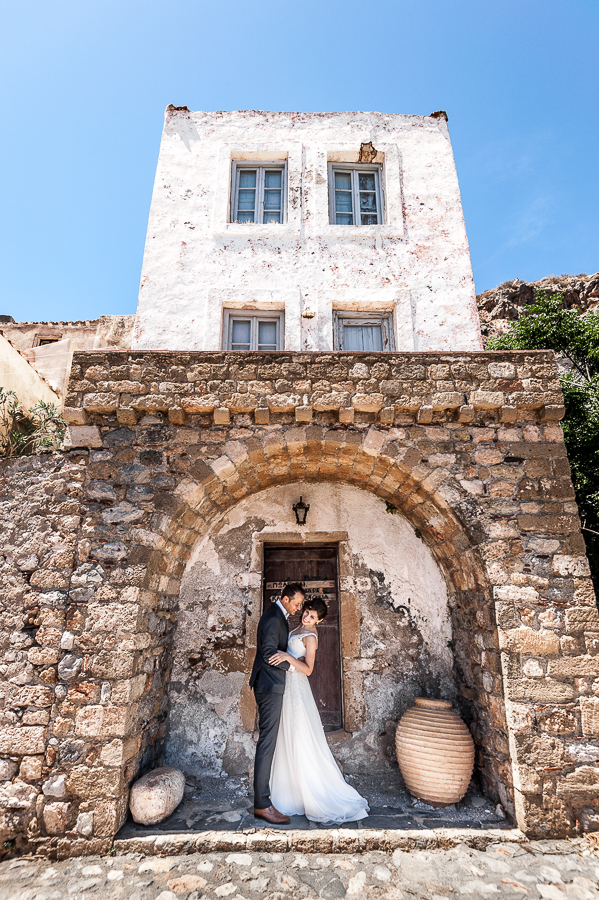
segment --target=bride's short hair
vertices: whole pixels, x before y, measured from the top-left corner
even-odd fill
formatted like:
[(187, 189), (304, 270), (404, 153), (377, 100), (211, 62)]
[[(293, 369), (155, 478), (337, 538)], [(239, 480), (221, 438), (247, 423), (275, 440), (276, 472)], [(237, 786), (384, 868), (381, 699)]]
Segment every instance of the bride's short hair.
[(324, 599), (320, 596), (315, 596), (305, 600), (302, 606), (302, 610), (301, 612), (302, 616), (305, 611), (310, 610), (316, 612), (319, 621), (322, 621), (328, 615), (328, 608)]

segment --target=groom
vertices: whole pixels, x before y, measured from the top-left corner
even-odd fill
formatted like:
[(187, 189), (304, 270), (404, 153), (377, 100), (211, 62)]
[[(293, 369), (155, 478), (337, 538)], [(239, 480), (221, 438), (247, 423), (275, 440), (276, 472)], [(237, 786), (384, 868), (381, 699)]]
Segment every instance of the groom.
[(254, 815), (272, 824), (285, 824), (291, 820), (282, 814), (270, 803), (270, 775), (279, 726), (286, 675), (290, 663), (285, 661), (277, 665), (271, 665), (268, 660), (278, 651), (286, 652), (289, 634), (288, 617), (298, 612), (305, 598), (305, 591), (300, 583), (290, 583), (284, 587), (280, 599), (268, 606), (259, 621), (257, 633), (257, 649), (249, 684), (254, 690), (258, 711), (258, 723), (259, 737), (256, 748), (254, 775)]

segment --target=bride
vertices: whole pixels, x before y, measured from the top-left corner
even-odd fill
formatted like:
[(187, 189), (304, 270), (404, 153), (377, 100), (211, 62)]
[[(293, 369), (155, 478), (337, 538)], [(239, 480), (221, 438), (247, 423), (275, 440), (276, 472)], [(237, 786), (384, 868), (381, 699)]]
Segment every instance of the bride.
[(287, 652), (277, 652), (268, 660), (272, 666), (287, 661), (291, 665), (287, 675), (276, 747), (273, 760), (270, 783), (272, 804), (285, 815), (303, 815), (315, 822), (331, 824), (358, 820), (368, 816), (368, 802), (346, 783), (330, 751), (308, 679), (313, 670), (318, 641), (317, 627), (327, 614), (327, 606), (322, 598), (316, 597), (303, 602), (301, 625), (289, 635)]

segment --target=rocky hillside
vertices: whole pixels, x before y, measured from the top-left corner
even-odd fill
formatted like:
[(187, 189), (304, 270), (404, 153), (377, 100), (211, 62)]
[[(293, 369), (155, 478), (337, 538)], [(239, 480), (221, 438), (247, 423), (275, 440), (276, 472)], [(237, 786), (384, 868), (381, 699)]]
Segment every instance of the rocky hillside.
[(490, 338), (505, 332), (512, 321), (518, 318), (526, 305), (533, 301), (535, 293), (540, 290), (545, 290), (552, 294), (563, 292), (565, 301), (568, 308), (576, 307), (585, 312), (599, 306), (599, 272), (592, 275), (581, 274), (576, 276), (567, 275), (550, 276), (536, 282), (525, 282), (518, 279), (500, 284), (497, 288), (491, 289), (477, 295), (477, 299), (483, 337), (485, 342)]

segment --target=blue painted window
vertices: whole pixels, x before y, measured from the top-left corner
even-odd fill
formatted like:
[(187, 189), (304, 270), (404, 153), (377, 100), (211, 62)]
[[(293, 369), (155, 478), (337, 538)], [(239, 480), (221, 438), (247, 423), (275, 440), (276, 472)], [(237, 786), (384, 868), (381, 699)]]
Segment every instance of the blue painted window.
[(253, 313), (240, 310), (225, 310), (223, 333), (223, 349), (235, 351), (275, 351), (283, 349), (284, 327), (284, 312), (262, 313)]
[(284, 163), (260, 164), (241, 162), (234, 162), (233, 167), (232, 203), (231, 222), (262, 224), (281, 223), (285, 222), (285, 181), (286, 167)]
[(380, 165), (358, 166), (336, 164), (329, 164), (330, 223), (338, 225), (376, 225), (383, 223), (381, 180)]
[(394, 350), (394, 342), (392, 316), (392, 312), (372, 312), (334, 311), (334, 349), (339, 350), (358, 352), (377, 352)]

